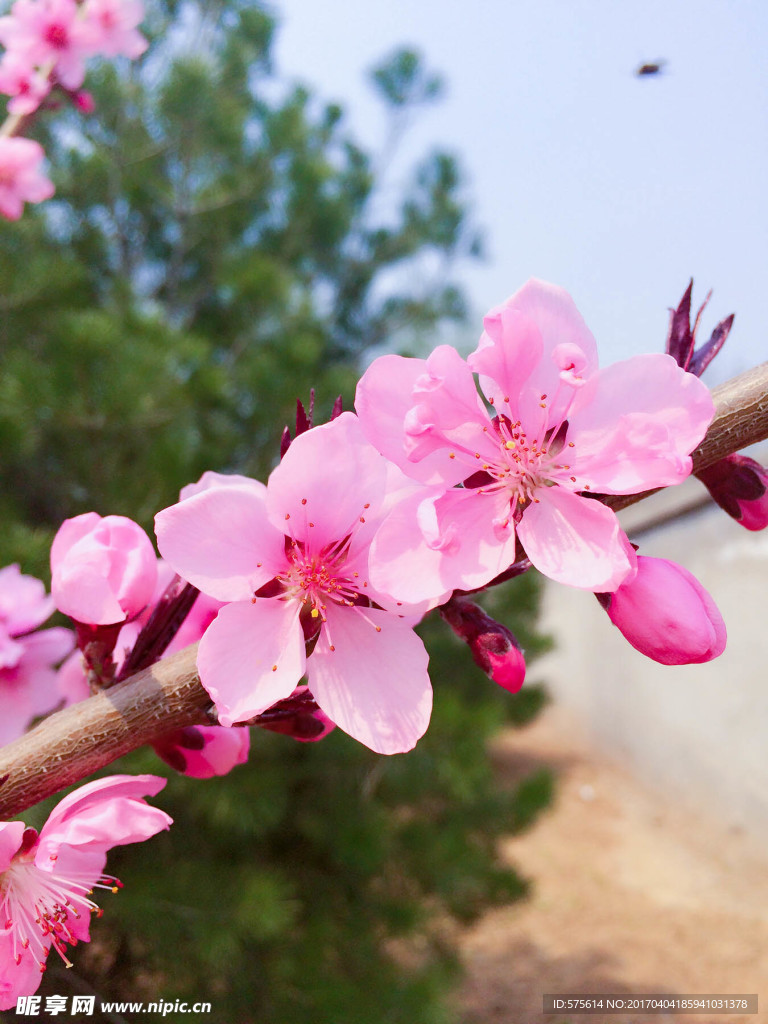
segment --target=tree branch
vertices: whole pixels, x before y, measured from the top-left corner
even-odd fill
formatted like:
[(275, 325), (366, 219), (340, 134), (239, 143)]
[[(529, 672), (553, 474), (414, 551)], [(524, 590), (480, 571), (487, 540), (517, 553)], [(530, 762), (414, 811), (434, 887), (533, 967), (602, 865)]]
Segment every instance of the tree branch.
[[(181, 727), (209, 722), (206, 711), (211, 702), (198, 677), (196, 667), (196, 644), (86, 700), (52, 715), (27, 734), (0, 750), (0, 820), (8, 820), (41, 800), (82, 779), (126, 753)], [(768, 363), (764, 363), (717, 388), (713, 393), (717, 411), (705, 439), (693, 455), (694, 471), (705, 468), (728, 454), (768, 438)], [(605, 503), (618, 510), (655, 493), (651, 491), (633, 495), (605, 497)]]
[(132, 676), (127, 680), (50, 716), (36, 727), (0, 751), (0, 820), (7, 820), (48, 796), (84, 778), (132, 750), (155, 740), (164, 734), (186, 726), (210, 723), (205, 711), (212, 701), (200, 683), (196, 668), (197, 645), (193, 645)]

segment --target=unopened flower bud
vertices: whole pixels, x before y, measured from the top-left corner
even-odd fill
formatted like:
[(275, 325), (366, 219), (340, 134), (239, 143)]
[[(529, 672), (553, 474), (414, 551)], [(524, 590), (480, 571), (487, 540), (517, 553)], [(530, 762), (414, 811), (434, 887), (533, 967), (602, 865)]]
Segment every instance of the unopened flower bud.
[(637, 556), (637, 574), (612, 593), (596, 595), (612, 621), (632, 646), (651, 659), (666, 665), (696, 664), (712, 660), (722, 653), (726, 644), (726, 627), (721, 615), (711, 596), (693, 575), (680, 565), (664, 559)]
[(334, 729), (335, 725), (316, 704), (311, 694), (306, 686), (298, 686), (291, 695), (260, 714), (255, 724), (270, 731), (290, 736), (301, 742), (315, 742), (321, 740)]
[(723, 458), (706, 469), (696, 474), (706, 486), (719, 506), (743, 526), (752, 531), (762, 530), (768, 526), (768, 471), (754, 460), (746, 456), (733, 454)]
[(247, 761), (250, 747), (250, 734), (248, 728), (227, 728), (215, 726), (189, 726), (169, 734), (153, 745), (156, 753), (170, 766), (184, 775), (197, 778), (208, 778), (228, 774), (234, 767)]
[(90, 114), (94, 112), (96, 105), (93, 97), (91, 93), (84, 90), (80, 90), (74, 94), (74, 102), (77, 109), (84, 114)]
[(441, 615), (456, 634), (468, 644), (474, 661), (492, 679), (503, 688), (512, 693), (518, 692), (524, 683), (526, 666), (523, 653), (515, 637), (509, 629), (495, 620), (476, 604), (464, 598), (454, 596), (439, 609)]
[(52, 595), (58, 609), (78, 622), (93, 625), (117, 624), (136, 617), (152, 599), (157, 576), (157, 561), (153, 546), (144, 530), (130, 519), (122, 516), (102, 517), (92, 511), (65, 521), (54, 539), (51, 551)]

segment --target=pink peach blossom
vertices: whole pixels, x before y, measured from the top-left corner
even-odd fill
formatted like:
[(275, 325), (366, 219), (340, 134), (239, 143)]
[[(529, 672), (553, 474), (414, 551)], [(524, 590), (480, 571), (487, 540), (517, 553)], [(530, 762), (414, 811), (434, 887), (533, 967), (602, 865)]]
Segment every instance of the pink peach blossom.
[(84, 59), (93, 52), (92, 33), (79, 13), (79, 6), (76, 0), (16, 0), (9, 15), (0, 18), (0, 42), (10, 51), (20, 54), (36, 66), (52, 66), (54, 77), (68, 89), (78, 89), (82, 83), (85, 73)]
[(85, 0), (82, 11), (84, 21), (89, 33), (89, 46), (92, 51), (102, 55), (112, 57), (121, 55), (134, 59), (144, 53), (148, 45), (147, 40), (136, 30), (144, 16), (143, 4), (137, 0)]
[(609, 617), (633, 647), (651, 659), (666, 665), (696, 664), (709, 661), (719, 656), (726, 647), (726, 627), (721, 615), (711, 596), (695, 577), (683, 567), (668, 560), (643, 556), (637, 556), (637, 574), (613, 593), (598, 595)]
[(119, 623), (136, 617), (152, 598), (157, 576), (156, 556), (151, 542), (140, 526), (124, 516), (101, 516), (91, 512), (66, 520), (57, 533), (51, 549), (52, 592), (57, 608), (77, 622), (98, 626)]
[(42, 100), (50, 91), (51, 86), (48, 77), (30, 63), (25, 55), (16, 51), (10, 51), (5, 54), (0, 62), (0, 92), (8, 94), (11, 98), (7, 106), (8, 113), (14, 115), (27, 115), (37, 110)]
[(1, 137), (0, 142), (0, 214), (11, 220), (17, 220), (22, 216), (24, 202), (39, 202), (49, 198), (54, 194), (54, 187), (41, 169), (41, 164), (45, 155), (41, 146), (33, 140), (15, 137)]
[(376, 751), (389, 754), (410, 749), (427, 728), (431, 709), (431, 694), (424, 645), (397, 613), (397, 605), (369, 583), (368, 557), (372, 537), (387, 507), (388, 465), (363, 437), (356, 418), (349, 412), (296, 438), (269, 479), (265, 493), (249, 485), (211, 488), (157, 514), (155, 526), (161, 553), (180, 575), (205, 593), (227, 603), (201, 639), (197, 662), (201, 680), (214, 700), (223, 725), (247, 720), (289, 696), (307, 671), (310, 691), (325, 714), (338, 726)]
[(117, 775), (89, 783), (59, 801), (39, 833), (20, 822), (0, 822), (0, 961), (0, 1010), (13, 1008), (19, 995), (29, 995), (37, 990), (52, 947), (69, 967), (65, 948), (79, 941), (89, 941), (90, 913), (98, 908), (90, 897), (94, 888), (117, 890), (121, 883), (103, 873), (107, 851), (114, 846), (143, 841), (171, 825), (171, 818), (162, 811), (145, 803), (143, 797), (160, 792), (166, 780), (150, 775), (137, 776)]
[[(481, 588), (515, 561), (518, 539), (533, 565), (555, 581), (589, 590), (614, 591), (635, 572), (635, 556), (611, 509), (589, 497), (590, 493), (624, 494), (681, 482), (691, 471), (690, 451), (699, 443), (714, 412), (708, 389), (667, 355), (646, 354), (598, 370), (596, 344), (569, 295), (560, 288), (533, 280), (486, 316), (480, 343), (466, 362), (449, 346), (438, 347), (427, 360), (385, 356), (373, 362), (358, 385), (356, 405), (366, 437), (405, 472), (438, 491), (416, 495), (393, 511), (373, 543), (371, 570), (374, 585), (407, 601), (425, 599), (445, 590)], [(485, 401), (477, 393), (473, 372), (478, 374)]]

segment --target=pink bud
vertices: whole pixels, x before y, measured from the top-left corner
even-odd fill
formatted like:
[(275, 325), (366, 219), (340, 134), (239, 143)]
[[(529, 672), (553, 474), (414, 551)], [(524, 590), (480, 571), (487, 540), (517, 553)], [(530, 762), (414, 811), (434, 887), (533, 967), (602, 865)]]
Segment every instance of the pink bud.
[(297, 686), (291, 695), (260, 714), (255, 724), (270, 731), (290, 736), (300, 742), (315, 742), (322, 739), (335, 729), (335, 725), (316, 704), (311, 694), (306, 686)]
[(526, 667), (523, 653), (511, 631), (485, 613), (483, 609), (467, 599), (454, 596), (440, 608), (440, 613), (456, 634), (468, 644), (475, 663), (500, 686), (512, 693), (518, 692), (524, 683)]
[(696, 474), (707, 487), (716, 503), (743, 526), (752, 531), (762, 530), (768, 526), (768, 471), (752, 458), (732, 453), (706, 469)]
[(65, 521), (54, 539), (51, 551), (52, 593), (57, 608), (78, 622), (94, 625), (103, 625), (120, 623), (136, 617), (152, 599), (157, 575), (157, 560), (151, 541), (138, 524), (123, 516), (100, 516), (92, 511)]
[(83, 90), (75, 93), (74, 98), (75, 105), (78, 110), (85, 114), (90, 114), (95, 111), (96, 105), (92, 94), (87, 91)]
[(633, 647), (651, 659), (666, 665), (696, 664), (712, 660), (722, 653), (726, 644), (726, 627), (721, 615), (711, 596), (693, 575), (680, 565), (664, 559), (637, 556), (637, 574), (611, 594), (596, 595), (612, 620)]
[(170, 766), (185, 775), (197, 778), (208, 778), (228, 774), (234, 767), (247, 761), (250, 747), (250, 734), (248, 728), (227, 728), (215, 726), (191, 726), (176, 731), (154, 744), (155, 752)]

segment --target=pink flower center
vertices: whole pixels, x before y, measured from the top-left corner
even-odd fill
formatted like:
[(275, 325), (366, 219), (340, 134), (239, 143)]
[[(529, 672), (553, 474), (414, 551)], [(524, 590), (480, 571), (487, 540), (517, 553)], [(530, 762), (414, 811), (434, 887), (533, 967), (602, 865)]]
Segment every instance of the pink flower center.
[(528, 437), (519, 419), (513, 423), (506, 414), (500, 414), (491, 421), (491, 428), (499, 442), (498, 452), (496, 456), (481, 463), (479, 471), (465, 480), (464, 486), (475, 489), (479, 495), (505, 491), (509, 499), (509, 515), (517, 521), (529, 503), (539, 503), (537, 492), (542, 488), (565, 482), (566, 477), (575, 486), (576, 476), (567, 477), (572, 465), (561, 460), (568, 457), (568, 450), (575, 447), (573, 442), (566, 442), (568, 425), (566, 420), (552, 428), (546, 428), (543, 442)]
[(13, 932), (13, 953), (17, 965), (28, 949), (39, 964), (41, 971), (45, 969), (48, 952), (52, 946), (61, 957), (67, 967), (72, 966), (66, 955), (66, 944), (74, 945), (78, 940), (73, 930), (83, 913), (95, 911), (101, 917), (101, 911), (89, 897), (93, 887), (108, 888), (117, 893), (121, 883), (111, 876), (102, 876), (94, 882), (89, 878), (79, 878), (75, 875), (66, 876), (55, 871), (43, 870), (34, 863), (31, 853), (20, 853), (15, 857), (10, 866), (0, 877), (0, 924)]
[(351, 607), (359, 603), (361, 590), (368, 586), (367, 581), (360, 580), (358, 572), (349, 573), (345, 565), (349, 552), (351, 537), (347, 536), (342, 540), (315, 553), (309, 552), (300, 541), (289, 539), (286, 545), (289, 568), (275, 579), (283, 586), (286, 595), (299, 600), (304, 606), (304, 611), (309, 613), (310, 618), (324, 621), (324, 613), (327, 601)]
[(487, 469), (497, 480), (509, 490), (511, 503), (523, 506), (539, 500), (535, 497), (536, 490), (553, 482), (552, 478), (560, 471), (569, 469), (570, 465), (556, 461), (563, 448), (564, 441), (563, 430), (547, 431), (546, 440), (540, 445), (537, 439), (529, 439), (519, 420), (512, 424), (506, 416), (498, 416), (494, 422), (494, 427), (500, 439), (499, 460)]
[(44, 34), (44, 40), (53, 48), (59, 50), (63, 50), (67, 48), (69, 44), (69, 36), (67, 27), (63, 24), (54, 22), (47, 27)]
[[(299, 615), (306, 643), (314, 642), (324, 630), (330, 651), (335, 651), (325, 613), (329, 602), (352, 609), (370, 607), (373, 602), (364, 592), (369, 585), (349, 563), (351, 543), (359, 524), (355, 522), (341, 540), (316, 549), (311, 542), (298, 539), (292, 536), (285, 536), (286, 568), (272, 580), (256, 592), (253, 599), (272, 598), (297, 601), (300, 606)], [(306, 532), (311, 534), (314, 523), (306, 520)], [(365, 514), (360, 514), (359, 523), (365, 523)], [(364, 504), (362, 512), (370, 508), (370, 504)]]
[[(554, 395), (549, 398), (546, 393), (539, 396), (539, 406), (544, 412), (544, 420), (537, 429), (543, 438), (529, 437), (520, 419), (515, 421), (500, 411), (490, 422), (499, 444), (498, 455), (490, 461), (483, 462), (479, 473), (465, 481), (465, 486), (477, 487), (480, 494), (503, 489), (509, 493), (510, 513), (517, 520), (528, 504), (540, 502), (535, 493), (541, 488), (560, 484), (575, 490), (589, 490), (589, 484), (579, 486), (575, 475), (570, 475), (575, 445), (573, 441), (567, 441), (568, 427), (567, 417), (577, 393), (585, 381), (580, 372), (586, 359), (576, 345), (561, 345), (556, 348), (553, 357), (560, 371), (559, 382)], [(550, 425), (549, 419), (555, 406), (561, 410)]]

